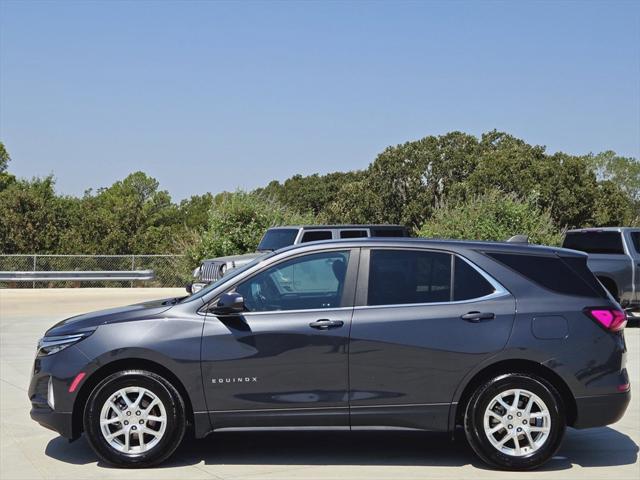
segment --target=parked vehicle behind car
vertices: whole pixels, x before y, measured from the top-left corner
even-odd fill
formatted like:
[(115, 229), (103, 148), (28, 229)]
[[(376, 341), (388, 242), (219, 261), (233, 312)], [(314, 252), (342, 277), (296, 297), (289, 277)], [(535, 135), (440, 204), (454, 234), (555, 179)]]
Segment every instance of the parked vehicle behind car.
[(193, 273), (194, 278), (191, 284), (187, 286), (187, 292), (195, 293), (211, 282), (215, 281), (222, 277), (226, 272), (244, 265), (264, 253), (274, 251), (287, 246), (316, 241), (376, 237), (408, 237), (409, 233), (406, 227), (398, 225), (323, 225), (289, 226), (272, 227), (266, 231), (259, 244), (256, 252), (247, 254), (221, 257), (203, 260)]
[(624, 307), (635, 310), (640, 308), (640, 228), (618, 227), (609, 227), (605, 228), (590, 228), (571, 230), (567, 232), (562, 247), (584, 252), (588, 254), (587, 265), (605, 287)]
[(194, 295), (72, 317), (53, 326), (40, 341), (28, 393), (32, 419), (72, 440), (85, 433), (97, 456), (110, 464), (127, 467), (154, 466), (171, 456), (189, 428), (197, 438), (225, 430), (266, 428), (413, 429), (452, 433), (461, 425), (474, 452), (492, 467), (517, 470), (536, 468), (552, 457), (559, 448), (566, 427), (585, 428), (612, 424), (622, 417), (631, 398), (624, 336), (625, 314), (587, 267), (587, 256), (576, 251), (514, 243), (473, 242), (396, 238), (366, 238), (303, 244), (268, 253), (231, 272)]

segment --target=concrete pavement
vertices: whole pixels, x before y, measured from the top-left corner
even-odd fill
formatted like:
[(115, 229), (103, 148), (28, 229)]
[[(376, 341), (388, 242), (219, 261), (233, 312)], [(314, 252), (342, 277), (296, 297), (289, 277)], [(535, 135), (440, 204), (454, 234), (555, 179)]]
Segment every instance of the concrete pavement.
[(114, 469), (98, 463), (84, 437), (71, 444), (30, 420), (27, 390), (37, 340), (50, 325), (68, 316), (93, 310), (183, 294), (183, 289), (40, 289), (0, 290), (0, 479), (67, 479), (116, 478), (139, 479), (340, 479), (437, 479), (441, 478), (542, 479), (639, 479), (638, 446), (640, 439), (640, 399), (638, 395), (640, 366), (640, 329), (627, 329), (626, 335), (629, 352), (629, 367), (634, 395), (627, 414), (620, 422), (609, 427), (579, 431), (570, 429), (557, 456), (541, 470), (516, 474), (489, 470), (477, 460), (463, 440), (450, 444), (446, 436), (413, 432), (300, 432), (220, 433), (200, 441), (186, 440), (169, 462), (155, 469), (128, 471)]

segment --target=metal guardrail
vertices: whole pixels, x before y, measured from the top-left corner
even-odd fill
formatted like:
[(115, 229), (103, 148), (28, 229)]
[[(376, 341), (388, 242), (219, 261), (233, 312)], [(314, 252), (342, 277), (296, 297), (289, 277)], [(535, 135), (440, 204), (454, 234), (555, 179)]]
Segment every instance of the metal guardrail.
[(118, 281), (153, 280), (155, 277), (153, 270), (137, 270), (135, 271), (0, 271), (0, 281), (17, 282), (30, 281), (28, 282), (39, 281), (105, 281), (109, 280)]
[[(46, 254), (0, 254), (0, 288), (52, 288), (88, 286), (94, 287), (183, 287), (190, 277), (192, 268), (181, 255), (71, 255)], [(153, 272), (153, 276), (149, 276), (149, 272)]]

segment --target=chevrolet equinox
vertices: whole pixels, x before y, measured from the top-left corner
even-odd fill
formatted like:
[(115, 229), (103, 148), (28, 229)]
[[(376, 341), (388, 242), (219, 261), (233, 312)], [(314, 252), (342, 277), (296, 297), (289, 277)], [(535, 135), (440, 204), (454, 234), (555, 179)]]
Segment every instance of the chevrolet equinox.
[(508, 243), (371, 238), (310, 243), (278, 250), (231, 272), (192, 296), (145, 303), (72, 317), (50, 328), (39, 342), (29, 392), (32, 419), (72, 440), (84, 433), (99, 459), (121, 467), (146, 467), (164, 461), (176, 450), (187, 430), (198, 438), (227, 429), (244, 429), (288, 427), (412, 429), (452, 433), (461, 426), (472, 449), (487, 465), (517, 471), (542, 465), (558, 450), (566, 427), (584, 428), (608, 425), (620, 419), (631, 399), (624, 337), (625, 313), (587, 268), (586, 255), (572, 250)]

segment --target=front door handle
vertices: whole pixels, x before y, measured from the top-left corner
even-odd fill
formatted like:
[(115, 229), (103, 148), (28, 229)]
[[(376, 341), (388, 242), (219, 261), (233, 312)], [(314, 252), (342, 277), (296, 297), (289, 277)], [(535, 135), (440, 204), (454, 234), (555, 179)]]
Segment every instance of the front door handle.
[(483, 312), (473, 311), (465, 314), (461, 316), (461, 318), (470, 322), (478, 323), (483, 320), (491, 320), (495, 318), (495, 314), (490, 312)]
[(339, 328), (343, 326), (345, 322), (338, 320), (320, 319), (316, 321), (309, 324), (311, 328), (322, 330), (326, 330), (334, 328)]

